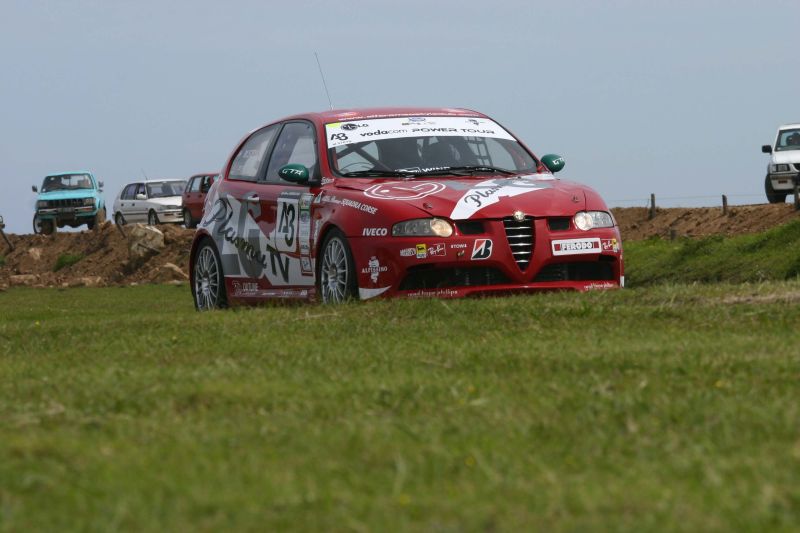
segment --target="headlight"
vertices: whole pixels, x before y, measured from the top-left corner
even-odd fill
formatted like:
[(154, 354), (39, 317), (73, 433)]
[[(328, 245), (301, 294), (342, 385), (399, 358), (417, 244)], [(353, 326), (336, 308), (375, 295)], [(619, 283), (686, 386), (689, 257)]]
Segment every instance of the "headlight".
[(83, 201), (83, 205), (86, 206), (94, 206), (95, 202), (94, 198), (85, 198)]
[(613, 219), (609, 213), (601, 211), (590, 211), (586, 212), (579, 212), (575, 215), (573, 220), (576, 227), (579, 229), (586, 231), (595, 228), (602, 228), (613, 227), (614, 225)]
[(427, 218), (425, 219), (416, 219), (398, 223), (393, 226), (392, 231), (392, 236), (431, 236), (448, 237), (452, 235), (453, 229), (451, 225), (448, 221), (437, 218)]
[(773, 172), (787, 172), (790, 170), (788, 164), (774, 164), (776, 165), (772, 165), (773, 169)]
[(38, 200), (36, 204), (37, 208), (47, 208), (48, 206), (48, 202), (45, 200)]

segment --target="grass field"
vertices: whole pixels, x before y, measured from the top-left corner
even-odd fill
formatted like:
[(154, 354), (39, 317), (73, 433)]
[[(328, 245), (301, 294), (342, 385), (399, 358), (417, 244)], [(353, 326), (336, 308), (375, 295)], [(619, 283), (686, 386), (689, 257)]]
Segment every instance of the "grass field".
[(148, 286), (133, 288), (48, 290), (16, 289), (0, 295), (0, 531), (62, 530), (189, 531), (253, 530), (612, 531), (679, 530), (683, 531), (796, 530), (800, 517), (800, 281), (749, 285), (667, 286), (602, 293), (545, 295), (460, 301), (377, 301), (339, 307), (289, 306), (196, 314), (186, 287)]

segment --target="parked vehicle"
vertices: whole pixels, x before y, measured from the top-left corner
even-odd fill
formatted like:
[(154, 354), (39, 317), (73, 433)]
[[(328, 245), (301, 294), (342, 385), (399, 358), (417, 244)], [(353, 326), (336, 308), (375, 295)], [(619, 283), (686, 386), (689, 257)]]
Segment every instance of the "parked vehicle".
[(247, 135), (235, 149), (210, 191), (190, 254), (191, 287), (196, 307), (202, 310), (275, 298), (314, 299), (329, 303), (388, 296), (449, 298), (473, 295), (550, 290), (616, 289), (625, 283), (620, 233), (605, 203), (593, 189), (553, 177), (564, 166), (564, 158), (552, 154), (538, 158), (504, 128), (484, 114), (460, 109), (387, 108), (301, 114), (271, 123)]
[(762, 145), (762, 152), (771, 154), (770, 161), (767, 167), (767, 174), (765, 180), (765, 192), (769, 203), (784, 203), (787, 194), (793, 191), (796, 179), (800, 172), (800, 123), (780, 125), (773, 145)]
[(90, 230), (106, 220), (106, 212), (104, 200), (102, 193), (103, 182), (97, 180), (90, 171), (78, 171), (53, 174), (46, 176), (43, 181), (40, 190), (34, 185), (31, 190), (37, 193), (36, 209), (33, 221), (33, 228), (34, 232), (48, 235), (65, 226), (76, 227), (86, 224)]
[(195, 175), (190, 178), (184, 191), (182, 197), (182, 203), (184, 224), (188, 228), (195, 228), (198, 221), (202, 218), (203, 212), (203, 208), (207, 193), (217, 176), (217, 173), (208, 173)]
[(151, 225), (166, 223), (183, 223), (183, 217), (181, 203), (181, 196), (186, 186), (186, 180), (154, 180), (129, 183), (122, 190), (115, 200), (113, 207), (115, 224), (123, 225), (129, 222), (145, 222)]

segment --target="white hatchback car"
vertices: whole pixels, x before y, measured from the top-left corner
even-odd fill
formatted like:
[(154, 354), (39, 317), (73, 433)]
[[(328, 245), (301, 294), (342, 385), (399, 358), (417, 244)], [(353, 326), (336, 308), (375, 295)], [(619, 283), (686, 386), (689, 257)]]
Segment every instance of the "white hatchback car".
[(163, 223), (183, 223), (182, 203), (182, 194), (186, 185), (186, 180), (160, 180), (156, 181), (145, 181), (131, 183), (125, 186), (115, 200), (113, 206), (114, 220), (117, 225), (123, 225), (129, 222), (145, 222), (151, 225)]
[(794, 190), (795, 180), (800, 172), (800, 123), (780, 125), (774, 145), (762, 145), (762, 152), (772, 154), (767, 169), (767, 175), (765, 179), (765, 192), (770, 203), (781, 203), (785, 201), (786, 195)]

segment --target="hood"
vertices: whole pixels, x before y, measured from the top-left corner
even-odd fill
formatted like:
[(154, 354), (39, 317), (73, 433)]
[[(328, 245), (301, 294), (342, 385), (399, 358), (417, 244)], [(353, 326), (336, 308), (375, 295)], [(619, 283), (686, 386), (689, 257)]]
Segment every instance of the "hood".
[(399, 201), (417, 208), (431, 215), (457, 220), (476, 218), (504, 218), (518, 211), (534, 217), (555, 216), (570, 216), (586, 207), (586, 188), (578, 184), (558, 179), (549, 174), (536, 174), (506, 177), (487, 177), (415, 178), (404, 180), (368, 180), (345, 178), (336, 180), (336, 188), (362, 191), (367, 200), (372, 202), (376, 200)]
[(37, 195), (39, 200), (53, 200), (76, 199), (93, 197), (97, 197), (97, 190), (93, 189), (80, 189), (76, 190), (58, 190), (45, 192), (41, 192)]
[(773, 164), (792, 163), (800, 163), (800, 150), (788, 150), (786, 151), (774, 152), (771, 158)]

